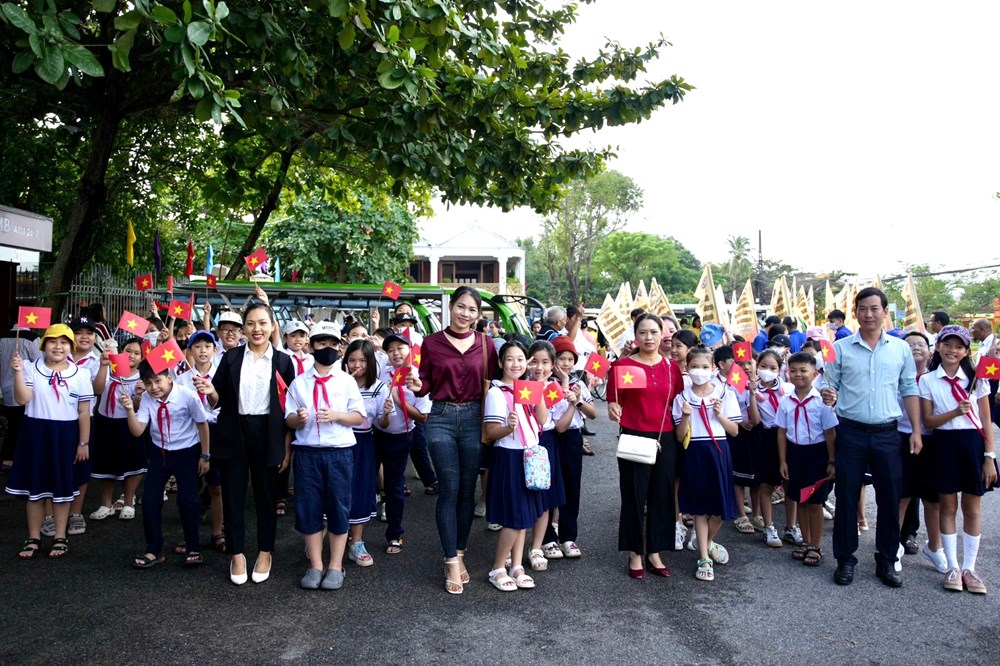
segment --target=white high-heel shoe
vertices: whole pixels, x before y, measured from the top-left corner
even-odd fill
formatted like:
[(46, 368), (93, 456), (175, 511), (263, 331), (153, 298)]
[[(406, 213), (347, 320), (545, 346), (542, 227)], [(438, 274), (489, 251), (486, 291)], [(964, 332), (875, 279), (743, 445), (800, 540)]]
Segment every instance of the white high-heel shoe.
[[(251, 580), (255, 583), (262, 583), (268, 579), (273, 561), (273, 555), (269, 562), (268, 570), (259, 574), (256, 569), (257, 563), (255, 562), (254, 569), (251, 574)], [(258, 563), (259, 561), (259, 555), (258, 557)]]
[[(234, 558), (231, 558), (230, 565), (230, 579), (232, 583), (238, 586), (245, 584), (248, 580), (248, 576), (246, 572), (242, 574), (233, 574), (233, 564)], [(244, 563), (247, 561), (244, 555)]]

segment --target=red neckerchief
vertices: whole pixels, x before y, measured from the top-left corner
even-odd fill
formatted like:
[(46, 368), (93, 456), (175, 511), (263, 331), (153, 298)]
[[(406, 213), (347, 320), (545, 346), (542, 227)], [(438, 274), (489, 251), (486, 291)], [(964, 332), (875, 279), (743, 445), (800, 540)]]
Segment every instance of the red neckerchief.
[(59, 385), (69, 388), (66, 382), (58, 371), (53, 371), (50, 380), (50, 384), (55, 392), (57, 403), (61, 401), (59, 390)]
[[(326, 383), (333, 377), (332, 373), (324, 377), (315, 376), (313, 395), (314, 410), (318, 416), (319, 407), (319, 396), (321, 391), (324, 402), (329, 408), (330, 404), (326, 387)], [(317, 436), (320, 432), (320, 423), (317, 417)]]
[(89, 358), (90, 358), (88, 354), (87, 356), (86, 356), (79, 360), (74, 360), (75, 363), (78, 367), (83, 365), (88, 362)]
[(701, 398), (698, 408), (699, 414), (707, 432), (720, 455), (722, 452), (720, 446), (714, 435), (709, 416), (709, 411), (704, 398)]
[(522, 425), (523, 422), (528, 422), (532, 431), (538, 439), (539, 426), (535, 417), (534, 410), (529, 410), (527, 406), (515, 403), (513, 399), (514, 394), (513, 388), (502, 384), (499, 389), (504, 393), (510, 395), (510, 408), (513, 412), (519, 406), (524, 417), (518, 419), (518, 423), (517, 430), (523, 447), (527, 449), (527, 444)]
[(790, 395), (791, 400), (795, 403), (794, 419), (796, 439), (796, 444), (802, 445), (805, 444), (810, 444), (813, 442), (803, 442), (799, 436), (798, 427), (798, 420), (800, 410), (803, 412), (807, 428), (807, 439), (810, 435), (811, 429), (809, 421), (807, 405), (815, 396), (811, 395), (805, 399), (800, 401), (795, 395)]
[(105, 406), (105, 413), (108, 418), (113, 418), (115, 401), (118, 387), (122, 386), (122, 383), (112, 375), (112, 380), (108, 392), (108, 400)]
[(294, 355), (292, 355), (292, 359), (296, 362), (297, 366), (297, 375), (301, 375), (305, 372), (305, 368), (304, 359)]
[[(959, 384), (960, 381), (958, 377), (951, 377), (945, 376), (941, 378), (950, 385), (952, 396), (959, 402), (970, 399), (965, 390)], [(971, 410), (964, 415), (969, 419), (981, 435), (985, 438), (985, 434), (982, 428), (973, 415)]]
[(761, 394), (765, 396), (771, 406), (776, 414), (779, 404), (780, 387), (781, 385), (779, 380), (778, 387), (764, 388), (758, 384), (757, 398), (759, 402), (763, 401)]
[(157, 421), (161, 436), (161, 450), (163, 457), (164, 463), (166, 462), (165, 449), (167, 438), (170, 437), (171, 423), (171, 419), (167, 400), (157, 400), (158, 404), (157, 415)]

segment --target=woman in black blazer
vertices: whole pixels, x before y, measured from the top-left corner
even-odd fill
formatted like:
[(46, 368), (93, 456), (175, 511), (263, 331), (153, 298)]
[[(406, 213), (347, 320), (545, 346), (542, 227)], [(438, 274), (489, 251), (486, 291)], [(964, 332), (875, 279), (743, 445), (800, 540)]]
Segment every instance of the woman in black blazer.
[(227, 351), (223, 356), (212, 381), (196, 378), (195, 383), (211, 405), (220, 407), (216, 437), (211, 441), (211, 461), (221, 472), (225, 532), (227, 551), (231, 555), (230, 580), (239, 586), (248, 580), (245, 554), (245, 509), (248, 480), (252, 482), (257, 522), (258, 555), (251, 577), (256, 584), (265, 581), (269, 576), (277, 522), (274, 509), (277, 474), (289, 465), (291, 432), (285, 424), (276, 378), (279, 374), (287, 387), (296, 375), (290, 357), (271, 346), (270, 340), (274, 326), (273, 312), (266, 304), (254, 303), (245, 311), (243, 328), (248, 344)]

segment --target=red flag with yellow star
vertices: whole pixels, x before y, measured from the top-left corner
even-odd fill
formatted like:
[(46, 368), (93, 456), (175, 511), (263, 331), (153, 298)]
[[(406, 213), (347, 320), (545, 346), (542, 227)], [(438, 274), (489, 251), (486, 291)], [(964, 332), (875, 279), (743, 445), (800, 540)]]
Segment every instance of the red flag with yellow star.
[(262, 264), (268, 261), (268, 256), (263, 247), (258, 247), (254, 252), (244, 258), (250, 272), (252, 274), (260, 268)]
[(191, 320), (191, 312), (192, 308), (190, 303), (189, 303), (175, 299), (170, 301), (167, 310), (168, 317), (172, 317), (178, 319)]
[(617, 389), (624, 389), (647, 388), (647, 379), (645, 370), (639, 367), (630, 365), (616, 366), (615, 383)]
[(585, 371), (595, 376), (599, 379), (605, 378), (610, 370), (610, 362), (602, 355), (592, 351), (586, 362)]
[(991, 380), (1000, 380), (1000, 359), (989, 357), (983, 357), (980, 360), (976, 370), (976, 377)]
[(401, 290), (401, 286), (391, 281), (387, 280), (384, 284), (382, 290), (383, 295), (395, 301), (399, 298)]
[(124, 311), (117, 328), (122, 330), (136, 337), (142, 337), (145, 333), (150, 323), (145, 318), (130, 312)]
[(143, 359), (147, 359), (154, 346), (151, 340), (145, 340), (141, 345), (141, 356)]
[(745, 392), (749, 383), (749, 378), (740, 366), (735, 363), (733, 363), (727, 375), (726, 384), (734, 388), (737, 392), (741, 394)]
[(169, 369), (174, 367), (184, 359), (184, 355), (175, 339), (171, 338), (166, 342), (159, 345), (152, 349), (146, 359), (154, 371), (159, 374)]
[(138, 291), (146, 291), (151, 289), (154, 287), (154, 283), (152, 274), (146, 274), (142, 275), (136, 276), (135, 281), (135, 286)]
[(19, 306), (18, 327), (22, 328), (37, 329), (43, 329), (48, 328), (51, 324), (51, 308), (28, 306)]
[(753, 357), (752, 350), (752, 346), (750, 342), (734, 342), (732, 346), (734, 357), (734, 359), (737, 363), (750, 361)]
[(217, 289), (217, 276), (213, 274), (206, 274), (206, 284), (207, 288), (213, 289)]
[(565, 397), (566, 394), (559, 382), (553, 381), (546, 385), (543, 391), (543, 397), (546, 407), (550, 408), (552, 407)]
[(112, 375), (119, 378), (124, 378), (129, 375), (130, 365), (130, 358), (127, 353), (109, 354), (109, 367)]
[(419, 367), (421, 356), (421, 345), (415, 345), (411, 347), (411, 350), (407, 358), (407, 365), (414, 367)]
[(836, 360), (837, 356), (834, 345), (829, 341), (825, 339), (821, 339), (820, 342), (822, 356), (824, 364), (832, 363)]
[(514, 403), (525, 405), (536, 405), (541, 404), (543, 396), (543, 382), (539, 381), (515, 380), (514, 387)]

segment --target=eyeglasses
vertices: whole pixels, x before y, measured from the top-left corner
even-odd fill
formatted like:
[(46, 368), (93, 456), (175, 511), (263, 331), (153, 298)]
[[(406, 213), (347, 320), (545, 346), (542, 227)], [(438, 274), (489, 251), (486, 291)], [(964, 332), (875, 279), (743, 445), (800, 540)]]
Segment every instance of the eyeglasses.
[(908, 345), (911, 350), (928, 350), (929, 346), (925, 344), (919, 343), (913, 343)]

